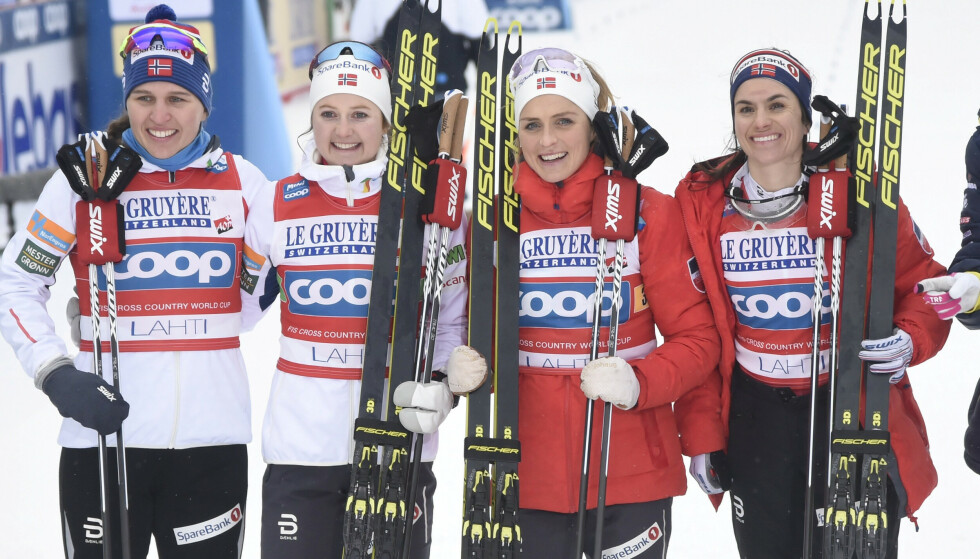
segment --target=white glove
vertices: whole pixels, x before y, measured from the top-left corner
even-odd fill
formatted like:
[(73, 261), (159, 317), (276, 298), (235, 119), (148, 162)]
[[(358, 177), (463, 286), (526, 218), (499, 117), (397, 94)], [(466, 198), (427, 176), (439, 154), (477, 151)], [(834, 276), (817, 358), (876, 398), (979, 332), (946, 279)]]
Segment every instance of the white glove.
[(456, 395), (467, 394), (480, 387), (486, 380), (488, 376), (488, 367), (484, 356), (470, 346), (461, 345), (454, 348), (451, 353), (444, 368), (451, 392)]
[(864, 340), (861, 344), (863, 349), (859, 353), (859, 358), (864, 361), (874, 363), (869, 366), (869, 372), (877, 374), (890, 374), (889, 383), (896, 384), (904, 377), (906, 369), (912, 359), (913, 353), (913, 344), (910, 335), (900, 328), (895, 328), (893, 335), (887, 338), (876, 340)]
[(618, 357), (604, 357), (589, 362), (583, 369), (581, 373), (581, 389), (587, 397), (594, 400), (600, 399), (613, 404), (625, 411), (635, 406), (639, 398), (640, 388), (639, 382), (633, 369), (626, 361)]
[(430, 434), (436, 432), (453, 407), (454, 400), (453, 395), (446, 383), (437, 381), (426, 383), (420, 383), (412, 381), (407, 381), (400, 384), (396, 389), (392, 397), (393, 404), (402, 408), (398, 416), (401, 423), (405, 428), (415, 433)]
[(971, 271), (965, 273), (957, 273), (923, 280), (916, 285), (914, 289), (915, 293), (922, 294), (923, 298), (927, 304), (931, 305), (940, 318), (945, 320), (953, 318), (957, 314), (975, 312), (980, 296), (980, 275)]
[(727, 459), (724, 452), (718, 451), (712, 453), (704, 453), (691, 458), (689, 472), (706, 494), (710, 495), (723, 493), (731, 484), (723, 477), (729, 475), (727, 468)]
[(80, 347), (80, 340), (81, 336), (80, 331), (80, 322), (81, 318), (80, 311), (78, 295), (71, 297), (66, 305), (66, 315), (70, 328), (70, 336), (72, 341), (76, 347)]

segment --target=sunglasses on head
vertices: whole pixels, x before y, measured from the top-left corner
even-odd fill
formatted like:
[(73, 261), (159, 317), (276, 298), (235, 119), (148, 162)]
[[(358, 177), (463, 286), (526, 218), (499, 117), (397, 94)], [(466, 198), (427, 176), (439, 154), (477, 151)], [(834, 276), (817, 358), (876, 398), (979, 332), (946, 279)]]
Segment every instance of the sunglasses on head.
[(543, 65), (545, 70), (559, 70), (580, 71), (584, 69), (585, 65), (581, 58), (567, 51), (557, 48), (543, 48), (527, 52), (517, 59), (510, 70), (510, 77), (513, 82), (523, 76), (541, 70)]
[(197, 34), (183, 28), (168, 24), (158, 23), (150, 23), (133, 28), (121, 45), (119, 51), (120, 56), (124, 57), (136, 48), (143, 49), (149, 48), (158, 37), (168, 50), (194, 50), (204, 56), (208, 55), (207, 49)]
[(312, 79), (314, 70), (325, 62), (332, 61), (343, 55), (350, 55), (357, 59), (371, 64), (377, 67), (383, 67), (390, 76), (391, 72), (391, 67), (388, 61), (379, 53), (373, 48), (367, 44), (355, 41), (344, 41), (329, 45), (320, 51), (312, 60), (309, 67), (309, 78)]

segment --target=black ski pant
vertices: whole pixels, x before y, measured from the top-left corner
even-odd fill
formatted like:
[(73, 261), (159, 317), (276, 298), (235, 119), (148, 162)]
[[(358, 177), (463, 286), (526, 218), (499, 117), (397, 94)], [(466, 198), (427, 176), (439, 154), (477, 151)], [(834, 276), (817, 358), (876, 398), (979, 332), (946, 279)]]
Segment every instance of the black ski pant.
[(967, 465), (975, 472), (980, 474), (980, 381), (978, 381), (973, 398), (968, 409), (968, 425), (964, 439), (964, 458)]
[[(671, 528), (671, 513), (672, 497), (651, 502), (611, 505), (605, 507), (602, 543), (604, 557), (641, 557), (645, 559), (662, 559), (666, 556)], [(521, 527), (523, 544), (521, 557), (529, 558), (568, 558), (574, 555), (576, 541), (577, 513), (562, 513), (522, 508), (519, 512), (518, 522)], [(602, 559), (594, 557), (596, 509), (586, 511), (585, 555), (591, 559)]]
[[(343, 541), (344, 519), (351, 478), (351, 466), (309, 466), (269, 464), (263, 478), (263, 497), (261, 531), (261, 559), (341, 559), (343, 555)], [(436, 485), (431, 462), (423, 462), (419, 472), (418, 494), (414, 508), (410, 559), (428, 559), (431, 545), (433, 498)]]
[[(771, 387), (750, 377), (736, 366), (732, 378), (728, 452), (728, 459), (733, 479), (730, 493), (734, 534), (741, 559), (789, 559), (803, 557), (804, 519), (810, 422), (810, 393), (798, 395), (791, 389)], [(811, 558), (822, 558), (823, 535), (822, 517), (826, 494), (827, 452), (827, 387), (822, 387), (818, 392), (813, 486), (815, 511), (811, 527), (814, 543)], [(904, 507), (889, 477), (887, 499), (889, 558), (896, 557), (898, 532)]]
[[(147, 557), (152, 534), (160, 559), (238, 559), (241, 555), (247, 487), (247, 453), (245, 445), (223, 445), (185, 449), (152, 449), (130, 448), (126, 450), (126, 465), (132, 557), (138, 559)], [(59, 475), (63, 534), (66, 557), (70, 559), (103, 559), (103, 531), (101, 513), (99, 452), (94, 448), (79, 449), (63, 448), (61, 455)], [(116, 448), (109, 448), (109, 474), (111, 483), (108, 500), (113, 557), (121, 557), (119, 502), (117, 490)]]

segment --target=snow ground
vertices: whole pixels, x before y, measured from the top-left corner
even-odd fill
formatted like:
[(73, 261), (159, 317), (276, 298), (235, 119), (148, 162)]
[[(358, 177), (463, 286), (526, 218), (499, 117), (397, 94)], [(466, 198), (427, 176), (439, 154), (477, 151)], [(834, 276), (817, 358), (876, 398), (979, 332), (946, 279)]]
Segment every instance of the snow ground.
[[(726, 82), (732, 63), (747, 50), (768, 45), (788, 49), (807, 64), (815, 79), (814, 93), (823, 93), (842, 103), (854, 103), (859, 13), (864, 3), (857, 0), (747, 0), (739, 3), (720, 0), (572, 0), (574, 32), (525, 36), (524, 47), (557, 46), (569, 48), (594, 61), (622, 101), (632, 106), (668, 139), (672, 149), (641, 177), (641, 181), (669, 193), (694, 161), (722, 153), (731, 131)], [(980, 8), (973, 0), (949, 0), (941, 4), (912, 0), (911, 6), (902, 180), (903, 196), (937, 252), (937, 260), (948, 263), (959, 245), (957, 223), (963, 185), (963, 149), (976, 123), (980, 82), (973, 56), (980, 40), (974, 31)], [(955, 324), (949, 341), (939, 356), (909, 372), (930, 433), (933, 457), (940, 474), (939, 486), (918, 513), (920, 532), (905, 520), (900, 533), (901, 557), (976, 557), (979, 542), (972, 513), (980, 488), (980, 480), (962, 462), (962, 439), (967, 407), (978, 373), (972, 349), (976, 335)], [(61, 419), (45, 397), (25, 378), (9, 346), (0, 342), (0, 417), (6, 418), (6, 428), (0, 434), (0, 447), (6, 449), (0, 488), (6, 506), (0, 508), (0, 558), (61, 556), (57, 487), (58, 448), (55, 439)], [(683, 558), (737, 557), (726, 503), (717, 515), (695, 485), (686, 497), (675, 499), (671, 556)], [(460, 407), (447, 421), (435, 473), (442, 482), (437, 493), (433, 558), (458, 557), (462, 478), (461, 450), (464, 416)], [(272, 315), (241, 340), (252, 377), (254, 435), (258, 436), (277, 348), (278, 318)], [(264, 470), (258, 442), (250, 444), (251, 493), (244, 557), (258, 558), (261, 475)], [(69, 276), (62, 271), (48, 308), (55, 318), (61, 317), (69, 292)], [(306, 102), (301, 97), (285, 107), (292, 138), (304, 129)]]

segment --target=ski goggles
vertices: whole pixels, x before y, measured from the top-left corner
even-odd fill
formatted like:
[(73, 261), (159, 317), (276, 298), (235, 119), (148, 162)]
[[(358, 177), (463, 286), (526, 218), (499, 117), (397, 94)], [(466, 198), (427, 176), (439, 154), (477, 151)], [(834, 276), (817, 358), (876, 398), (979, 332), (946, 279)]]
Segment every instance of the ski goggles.
[(124, 57), (135, 48), (148, 49), (158, 37), (162, 42), (168, 50), (193, 50), (206, 57), (209, 52), (197, 33), (171, 24), (157, 23), (149, 23), (133, 28), (120, 46), (119, 51), (120, 56)]
[(553, 70), (575, 72), (587, 71), (584, 61), (574, 54), (559, 48), (543, 48), (530, 51), (524, 54), (515, 61), (510, 71), (510, 78), (512, 83), (533, 73), (541, 71)]
[(312, 79), (314, 70), (323, 63), (334, 60), (343, 55), (348, 54), (361, 61), (366, 62), (380, 68), (384, 68), (390, 77), (391, 74), (391, 67), (388, 61), (372, 47), (364, 43), (353, 41), (342, 41), (327, 46), (318, 53), (311, 61), (309, 68), (309, 78)]
[(515, 113), (519, 119), (525, 105), (533, 99), (541, 95), (558, 95), (566, 98), (582, 109), (591, 121), (598, 110), (597, 104), (601, 89), (583, 59), (565, 50), (556, 48), (545, 48), (531, 51), (519, 57), (510, 70), (509, 75), (509, 85), (514, 97)]

